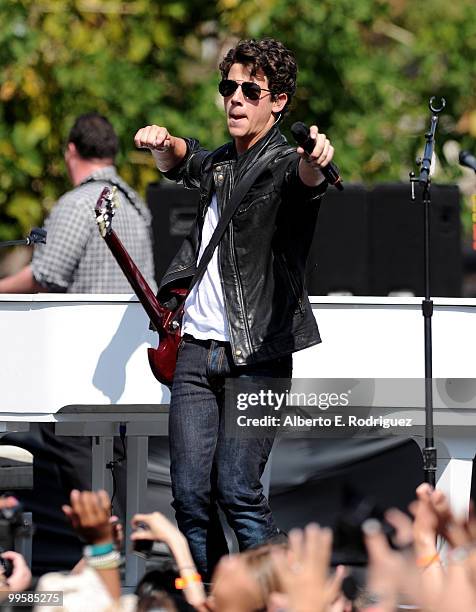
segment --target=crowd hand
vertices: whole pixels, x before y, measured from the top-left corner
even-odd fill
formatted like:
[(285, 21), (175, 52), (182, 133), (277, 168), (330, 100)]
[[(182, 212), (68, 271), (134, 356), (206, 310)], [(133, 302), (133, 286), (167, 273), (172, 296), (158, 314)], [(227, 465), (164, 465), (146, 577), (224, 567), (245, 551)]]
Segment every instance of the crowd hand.
[(434, 508), (441, 518), (441, 533), (449, 543), (451, 549), (449, 554), (448, 579), (455, 579), (459, 574), (459, 570), (463, 568), (466, 575), (471, 580), (473, 588), (476, 588), (476, 517), (473, 502), (470, 505), (469, 517), (455, 517), (450, 508), (449, 503), (445, 495), (440, 491), (437, 490), (432, 493), (431, 500)]
[(405, 552), (409, 552), (413, 553), (414, 536), (413, 531), (413, 523), (409, 516), (396, 508), (391, 508), (385, 512), (385, 520), (395, 529), (395, 533), (392, 538), (392, 542), (397, 549)]
[[(7, 579), (3, 574), (3, 568), (0, 574), (0, 600), (2, 595), (9, 592), (26, 590), (31, 582), (31, 572), (25, 560), (21, 554), (13, 551), (6, 551), (0, 556), (12, 562), (13, 567), (11, 576)], [(0, 497), (0, 510), (9, 508), (13, 508), (19, 504), (18, 500), (12, 496)]]
[(309, 127), (309, 137), (315, 141), (315, 145), (312, 151), (308, 153), (299, 145), (296, 150), (301, 159), (314, 169), (318, 169), (327, 166), (332, 160), (334, 153), (334, 148), (327, 137), (324, 133), (319, 133), (319, 129), (315, 124)]
[(366, 590), (370, 596), (375, 597), (378, 601), (378, 609), (382, 612), (394, 612), (400, 593), (413, 603), (419, 604), (420, 596), (420, 589), (419, 576), (414, 563), (409, 562), (408, 557), (401, 553), (391, 549), (378, 521), (370, 518), (363, 525), (364, 538), (368, 554), (368, 576)]
[(208, 609), (218, 612), (248, 612), (251, 610), (256, 610), (269, 609), (266, 601), (263, 601), (262, 589), (258, 586), (257, 581), (243, 561), (240, 554), (224, 555), (220, 560), (214, 571), (212, 582), (212, 591), (210, 596), (207, 601)]
[(32, 577), (31, 572), (23, 556), (17, 552), (7, 551), (1, 554), (2, 558), (11, 561), (13, 567), (11, 576), (3, 580), (3, 584), (0, 584), (0, 593), (13, 592), (19, 592), (25, 590), (30, 586)]
[(439, 519), (434, 511), (431, 501), (432, 489), (428, 484), (423, 484), (418, 487), (416, 492), (417, 498), (410, 506), (410, 510), (414, 517), (414, 522), (404, 513), (396, 509), (388, 510), (385, 515), (387, 522), (395, 528), (396, 533), (392, 541), (398, 549), (402, 551), (409, 563), (415, 564), (415, 575), (420, 575), (420, 599), (426, 609), (433, 610), (438, 605), (445, 581), (445, 574), (438, 553), (436, 545), (436, 537)]
[(134, 137), (134, 142), (137, 148), (147, 148), (153, 151), (157, 151), (161, 152), (166, 151), (171, 147), (171, 137), (168, 131), (165, 127), (154, 125), (149, 126), (146, 126), (138, 130)]
[[(347, 599), (341, 590), (343, 580), (346, 574), (346, 568), (342, 565), (338, 565), (330, 582), (331, 586), (331, 592), (335, 592), (335, 599), (331, 603), (327, 609), (327, 612), (352, 612), (352, 602)], [(333, 581), (335, 585), (331, 585)]]
[(430, 501), (432, 508), (438, 519), (437, 532), (446, 539), (451, 548), (443, 587), (434, 608), (435, 612), (454, 612), (462, 610), (476, 610), (476, 552), (474, 548), (476, 537), (476, 519), (473, 506), (471, 507), (469, 517), (456, 518), (450, 507), (449, 501), (442, 491), (436, 490), (430, 493)]
[(285, 593), (274, 592), (270, 594), (266, 610), (269, 612), (281, 612), (289, 609), (289, 602), (288, 597)]
[[(445, 576), (438, 553), (436, 540), (440, 523), (440, 519), (434, 508), (431, 500), (433, 493), (432, 487), (428, 483), (423, 483), (416, 489), (416, 500), (410, 504), (409, 509), (414, 518), (413, 523), (409, 523), (405, 530), (410, 530), (411, 534), (406, 536), (413, 541), (414, 571), (416, 576), (420, 576), (420, 599), (425, 608), (432, 609), (439, 603), (441, 591), (444, 587)], [(399, 511), (392, 510), (386, 517), (391, 524), (395, 525), (391, 518), (392, 514)], [(404, 517), (401, 521), (409, 521), (408, 517), (400, 513)]]
[(158, 512), (154, 512), (149, 514), (136, 514), (132, 519), (132, 525), (135, 530), (131, 535), (131, 540), (145, 539), (162, 541), (169, 545), (177, 539), (183, 540), (184, 536), (176, 526), (162, 514)]
[[(173, 555), (179, 571), (182, 578), (186, 578), (197, 573), (189, 547), (186, 538), (175, 525), (162, 514), (158, 512), (147, 514), (137, 514), (131, 519), (132, 526), (135, 530), (131, 535), (131, 541), (143, 539), (150, 540), (157, 540), (162, 541), (167, 544)], [(206, 609), (206, 596), (202, 582), (191, 581), (184, 591), (185, 596), (189, 604), (200, 610)]]
[[(123, 527), (119, 520), (117, 516), (111, 516), (109, 520), (112, 526), (112, 537), (114, 546), (117, 550), (121, 552), (124, 541), (124, 536)], [(78, 574), (82, 572), (87, 565), (87, 561), (85, 557), (82, 557), (74, 567), (72, 568), (71, 573)]]
[(116, 549), (121, 551), (124, 543), (124, 532), (123, 527), (118, 517), (114, 515), (109, 517), (109, 521), (112, 527), (112, 536), (114, 544)]
[(450, 560), (447, 569), (445, 577), (444, 586), (439, 595), (435, 604), (427, 609), (433, 612), (459, 612), (472, 610), (476, 610), (476, 592), (465, 561)]
[(330, 605), (338, 599), (340, 592), (341, 574), (336, 578), (328, 578), (332, 544), (332, 533), (328, 528), (321, 529), (317, 524), (310, 524), (303, 530), (292, 530), (289, 535), (289, 545), (288, 552), (277, 549), (272, 554), (277, 573), (289, 602), (289, 609), (295, 612), (327, 612)]
[(84, 541), (89, 544), (97, 544), (113, 542), (113, 526), (111, 523), (111, 505), (109, 496), (106, 491), (102, 490), (96, 492), (72, 490), (70, 496), (70, 505), (63, 505), (63, 511), (70, 521), (73, 528)]
[(409, 509), (414, 518), (413, 527), (413, 534), (417, 556), (422, 556), (436, 551), (436, 540), (438, 533), (442, 528), (441, 518), (436, 510), (432, 500), (434, 492), (431, 486), (427, 483), (422, 483), (416, 490), (416, 500), (410, 504)]
[[(471, 500), (469, 515), (468, 519), (464, 521), (464, 532), (467, 537), (467, 541), (463, 544), (461, 544), (459, 550), (463, 551), (463, 558), (466, 553), (466, 565), (474, 588), (476, 588), (476, 515), (473, 502)], [(452, 556), (455, 560), (458, 558), (458, 549), (453, 551)]]
[(433, 509), (438, 518), (438, 526), (437, 530), (438, 534), (445, 538), (450, 545), (454, 548), (469, 545), (475, 540), (476, 532), (476, 526), (474, 526), (474, 517), (470, 522), (464, 517), (456, 518), (452, 511), (447, 497), (441, 490), (434, 490), (431, 494), (430, 499)]

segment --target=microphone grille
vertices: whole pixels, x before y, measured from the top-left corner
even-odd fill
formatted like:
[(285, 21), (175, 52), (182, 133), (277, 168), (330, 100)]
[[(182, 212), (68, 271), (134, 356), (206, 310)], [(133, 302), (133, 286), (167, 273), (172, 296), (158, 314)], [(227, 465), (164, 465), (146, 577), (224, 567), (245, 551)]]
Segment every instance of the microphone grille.
[(307, 139), (308, 135), (308, 129), (303, 122), (295, 122), (291, 127), (291, 131), (293, 136), (297, 142), (303, 142)]

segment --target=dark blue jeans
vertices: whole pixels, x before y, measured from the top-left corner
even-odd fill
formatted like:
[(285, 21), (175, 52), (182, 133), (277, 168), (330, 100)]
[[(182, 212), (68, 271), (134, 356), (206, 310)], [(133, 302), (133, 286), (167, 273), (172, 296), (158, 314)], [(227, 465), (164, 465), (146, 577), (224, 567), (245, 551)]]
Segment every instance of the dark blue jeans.
[(237, 538), (241, 550), (260, 544), (275, 536), (278, 532), (260, 481), (274, 441), (274, 431), (263, 436), (249, 438), (226, 435), (224, 389), (226, 378), (249, 377), (292, 378), (292, 355), (251, 366), (234, 366), (229, 344), (215, 341), (201, 341), (188, 337), (181, 345), (172, 389), (169, 422), (169, 432), (173, 502), (178, 526), (187, 538), (199, 572), (208, 580), (218, 559), (229, 550), (217, 515), (217, 504), (221, 507)]

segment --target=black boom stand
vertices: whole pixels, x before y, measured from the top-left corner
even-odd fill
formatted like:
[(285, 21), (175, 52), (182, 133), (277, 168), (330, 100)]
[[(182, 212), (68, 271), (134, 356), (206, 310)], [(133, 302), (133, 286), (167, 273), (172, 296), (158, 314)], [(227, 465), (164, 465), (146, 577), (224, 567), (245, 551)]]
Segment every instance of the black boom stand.
[(430, 208), (431, 200), (430, 189), (431, 183), (430, 170), (434, 149), (436, 128), (438, 123), (438, 114), (446, 107), (446, 100), (441, 98), (440, 107), (435, 107), (435, 96), (429, 100), (429, 108), (432, 114), (431, 118), (430, 129), (425, 135), (426, 142), (422, 159), (416, 159), (420, 172), (417, 178), (414, 172), (410, 172), (411, 194), (411, 200), (415, 202), (415, 182), (421, 186), (421, 195), (424, 208), (424, 286), (425, 296), (422, 302), (422, 312), (424, 319), (424, 344), (425, 366), (425, 445), (423, 449), (424, 477), (425, 481), (434, 487), (436, 482), (437, 454), (434, 442), (432, 370), (432, 330), (431, 323), (433, 311), (433, 303), (430, 297)]
[(39, 243), (46, 243), (46, 239), (47, 233), (45, 229), (39, 228), (32, 228), (30, 232), (29, 236), (23, 239), (0, 242), (0, 248), (20, 245), (24, 245), (28, 246), (32, 244)]

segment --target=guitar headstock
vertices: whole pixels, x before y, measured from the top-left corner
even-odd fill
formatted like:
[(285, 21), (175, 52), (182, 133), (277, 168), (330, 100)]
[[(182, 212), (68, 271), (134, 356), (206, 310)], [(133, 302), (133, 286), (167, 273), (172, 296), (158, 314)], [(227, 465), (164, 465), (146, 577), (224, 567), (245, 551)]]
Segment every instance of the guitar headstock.
[(114, 216), (117, 203), (116, 193), (117, 191), (116, 187), (108, 188), (110, 187), (105, 187), (102, 191), (96, 203), (95, 209), (96, 219), (101, 236), (105, 238), (112, 228), (112, 217)]

